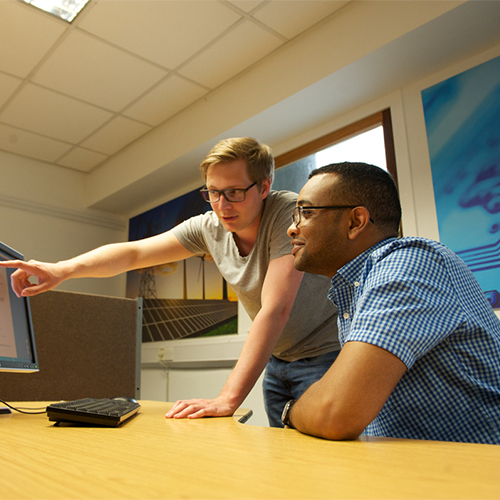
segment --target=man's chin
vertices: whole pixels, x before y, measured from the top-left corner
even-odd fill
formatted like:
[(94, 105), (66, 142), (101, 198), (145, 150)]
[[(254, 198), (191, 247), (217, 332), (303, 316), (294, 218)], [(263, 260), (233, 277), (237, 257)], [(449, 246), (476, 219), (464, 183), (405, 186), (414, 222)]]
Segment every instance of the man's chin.
[(294, 266), (296, 270), (300, 271), (309, 272), (304, 268), (308, 266), (306, 264), (304, 267), (304, 262), (296, 255), (295, 254)]
[(221, 220), (221, 222), (226, 231), (231, 232), (237, 232), (239, 229), (237, 223), (236, 225), (236, 220), (227, 221), (225, 220)]
[(294, 266), (297, 271), (306, 272), (310, 274), (315, 274), (328, 276), (328, 274), (326, 274), (324, 270), (320, 270), (316, 268), (309, 261), (309, 263), (303, 259), (301, 259), (296, 256), (295, 255)]

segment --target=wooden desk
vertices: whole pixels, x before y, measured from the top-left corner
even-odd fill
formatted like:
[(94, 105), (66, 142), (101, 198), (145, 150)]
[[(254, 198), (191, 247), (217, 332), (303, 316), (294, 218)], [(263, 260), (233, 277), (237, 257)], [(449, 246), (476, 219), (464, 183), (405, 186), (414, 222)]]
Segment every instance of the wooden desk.
[[(1, 497), (5, 499), (239, 499), (323, 499), (331, 498), (458, 499), (500, 499), (500, 446), (389, 439), (362, 439), (351, 442), (331, 442), (303, 435), (294, 430), (275, 429), (239, 424), (236, 418), (216, 418), (196, 420), (167, 420), (163, 416), (171, 405), (167, 403), (144, 401), (140, 413), (120, 428), (110, 428), (55, 426), (43, 415), (14, 414), (0, 417)], [(40, 406), (40, 403), (23, 404), (19, 406)]]

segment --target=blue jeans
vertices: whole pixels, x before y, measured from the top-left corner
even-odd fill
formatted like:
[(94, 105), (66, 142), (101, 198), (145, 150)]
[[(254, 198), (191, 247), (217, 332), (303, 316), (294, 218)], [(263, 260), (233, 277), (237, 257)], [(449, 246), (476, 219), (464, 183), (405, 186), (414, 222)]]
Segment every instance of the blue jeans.
[(267, 365), (263, 382), (263, 390), (265, 407), (270, 427), (283, 427), (281, 420), (281, 415), (284, 407), (287, 402), (292, 399), (298, 399), (310, 386), (324, 375), (338, 356), (339, 351), (335, 351), (319, 356), (310, 358), (306, 358), (292, 362), (283, 361), (273, 356), (271, 358)]

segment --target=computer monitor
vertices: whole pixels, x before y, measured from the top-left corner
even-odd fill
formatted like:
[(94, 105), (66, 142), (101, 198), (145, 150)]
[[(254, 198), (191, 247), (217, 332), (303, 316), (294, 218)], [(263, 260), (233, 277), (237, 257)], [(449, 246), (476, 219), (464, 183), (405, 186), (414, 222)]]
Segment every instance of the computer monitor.
[[(34, 333), (32, 323), (29, 298), (17, 298), (10, 285), (10, 276), (16, 269), (0, 268), (0, 371), (23, 373), (31, 373), (39, 371), (36, 351)], [(6, 245), (0, 242), (0, 260), (9, 260), (18, 259), (23, 260), (23, 255)]]

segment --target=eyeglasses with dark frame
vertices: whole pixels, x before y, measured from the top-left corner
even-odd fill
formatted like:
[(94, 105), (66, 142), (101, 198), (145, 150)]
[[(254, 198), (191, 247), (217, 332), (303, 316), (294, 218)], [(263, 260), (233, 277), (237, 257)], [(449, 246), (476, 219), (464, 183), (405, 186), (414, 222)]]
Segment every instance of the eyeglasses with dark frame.
[[(326, 209), (352, 209), (357, 207), (360, 205), (345, 205), (341, 206), (299, 206), (294, 209), (292, 217), (292, 223), (297, 227), (299, 226), (302, 216), (304, 212), (309, 210)], [(371, 217), (370, 222), (374, 223)]]
[(248, 187), (244, 189), (231, 189), (219, 190), (204, 188), (200, 190), (201, 193), (205, 200), (210, 203), (216, 203), (220, 200), (221, 194), (229, 202), (234, 203), (241, 202), (245, 200), (247, 191), (257, 184), (257, 182), (255, 182)]

